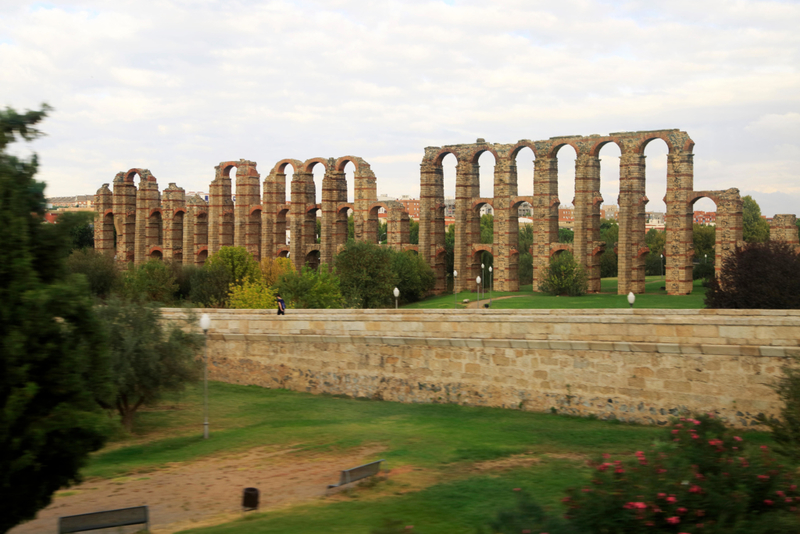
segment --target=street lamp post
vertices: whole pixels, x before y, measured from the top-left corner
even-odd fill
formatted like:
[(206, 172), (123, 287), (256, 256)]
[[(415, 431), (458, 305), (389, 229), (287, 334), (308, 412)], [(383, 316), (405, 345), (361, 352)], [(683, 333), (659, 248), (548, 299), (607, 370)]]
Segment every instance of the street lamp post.
[(457, 270), (453, 271), (454, 291), (454, 310), (457, 309), (457, 299), (456, 286)]
[[(485, 279), (485, 274), (484, 270), (485, 266), (483, 262), (481, 265), (481, 275), (482, 279)], [(481, 287), (481, 291), (485, 296), (485, 292), (482, 285)]]
[(664, 257), (662, 253), (660, 256), (661, 260), (660, 261), (661, 271), (661, 275), (663, 281), (664, 278), (664, 261), (663, 263)]
[(396, 286), (393, 290), (393, 294), (395, 298), (396, 302), (396, 311), (398, 308), (398, 301), (400, 293), (398, 288)]
[(490, 281), (490, 295), (489, 304), (491, 308), (492, 297), (493, 295), (493, 267), (491, 266), (489, 267)]
[(629, 304), (632, 309), (635, 301), (635, 296), (633, 292), (629, 292), (628, 296), (627, 294), (627, 299)]
[(477, 285), (476, 289), (477, 295), (477, 303), (479, 310), (480, 308), (480, 293), (481, 281), (482, 281), (480, 276), (479, 275), (476, 279), (476, 283)]
[(210, 315), (203, 313), (200, 319), (200, 326), (204, 334), (204, 412), (203, 435), (204, 439), (209, 439), (208, 396), (208, 366), (207, 343), (207, 333), (211, 324)]

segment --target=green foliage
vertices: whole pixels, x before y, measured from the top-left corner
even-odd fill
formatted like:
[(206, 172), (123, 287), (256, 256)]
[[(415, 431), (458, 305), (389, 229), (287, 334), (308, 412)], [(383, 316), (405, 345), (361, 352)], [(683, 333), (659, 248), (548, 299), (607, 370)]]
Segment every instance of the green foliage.
[(493, 214), (485, 214), (480, 217), (480, 243), (485, 244), (492, 244), (494, 239), (493, 230)]
[(454, 255), (455, 241), (455, 224), (451, 224), (446, 230), (445, 235), (445, 242), (444, 246), (445, 254), (445, 269), (448, 282), (448, 285), (452, 290), (453, 286)]
[(413, 534), (422, 534), (422, 531), (414, 528), (413, 525), (408, 525), (404, 522), (400, 520), (385, 519), (381, 527), (371, 530), (369, 534), (408, 534), (413, 530)]
[(354, 216), (351, 213), (348, 217), (347, 225), (348, 231), (348, 241), (354, 240), (355, 238)]
[(304, 267), (300, 273), (293, 270), (287, 270), (279, 278), (276, 284), (277, 289), (276, 293), (281, 295), (287, 303), (287, 307), (303, 309), (330, 309), (339, 308), (344, 304), (338, 276), (332, 273), (326, 264), (321, 264), (318, 270)]
[(433, 271), (418, 254), (412, 251), (392, 252), (391, 259), (391, 267), (395, 276), (396, 286), (400, 292), (400, 303), (406, 303), (415, 302), (423, 298), (435, 286), (435, 277)]
[(318, 244), (321, 242), (322, 229), (321, 224), (321, 218), (317, 217), (315, 225), (315, 243)]
[(191, 332), (197, 326), (190, 315), (184, 322), (161, 322), (160, 308), (153, 304), (141, 304), (131, 301), (127, 302), (113, 299), (99, 309), (99, 315), (109, 335), (111, 354), (111, 373), (115, 394), (112, 401), (101, 399), (100, 403), (104, 408), (117, 411), (125, 428), (130, 430), (136, 412), (141, 406), (157, 402), (165, 392), (182, 391), (186, 384), (199, 379), (202, 363), (197, 356), (204, 343), (203, 335)]
[(601, 239), (606, 242), (606, 247), (600, 258), (600, 262), (601, 278), (617, 277), (618, 273), (618, 258), (614, 248), (618, 241), (619, 233), (619, 227), (616, 221), (608, 219), (602, 219), (600, 227)]
[(787, 365), (782, 368), (782, 376), (774, 386), (775, 391), (782, 402), (779, 418), (760, 416), (760, 421), (771, 429), (773, 438), (777, 445), (775, 451), (795, 462), (800, 461), (800, 369), (796, 365), (796, 361), (791, 365)]
[(231, 284), (228, 299), (228, 307), (232, 309), (268, 309), (276, 307), (276, 300), (274, 292), (270, 288), (261, 281), (244, 280), (241, 284)]
[(652, 228), (645, 234), (645, 241), (652, 254), (663, 254), (666, 244), (666, 231), (659, 230)]
[[(519, 488), (514, 488), (517, 501), (515, 508), (499, 512), (496, 518), (489, 523), (490, 528), (489, 533), (494, 534), (542, 533), (553, 534), (582, 534), (562, 519), (546, 513), (544, 509), (532, 499), (529, 493)], [(479, 534), (484, 533), (480, 529)]]
[(709, 259), (707, 262), (705, 258), (699, 262), (693, 265), (693, 280), (709, 280), (715, 276), (715, 264), (713, 259)]
[(205, 265), (209, 267), (214, 267), (218, 265), (223, 265), (229, 273), (232, 284), (238, 285), (247, 280), (256, 281), (261, 279), (261, 271), (258, 263), (253, 256), (243, 247), (239, 247), (223, 246), (214, 254), (208, 258)]
[(152, 259), (138, 266), (129, 268), (123, 275), (123, 287), (122, 294), (126, 299), (137, 302), (153, 302), (168, 305), (174, 302), (179, 287), (172, 268), (160, 260)]
[(749, 195), (742, 198), (743, 204), (742, 220), (743, 224), (743, 240), (749, 243), (768, 241), (770, 232), (769, 224), (761, 215), (760, 205)]
[(518, 260), (518, 276), (520, 285), (527, 285), (532, 284), (533, 276), (533, 260), (532, 255), (528, 252), (520, 252)]
[(574, 231), (568, 228), (559, 228), (558, 235), (558, 243), (574, 243)]
[(419, 245), (419, 222), (413, 219), (409, 219), (409, 238), (410, 244), (415, 245)]
[(665, 266), (666, 258), (662, 258), (662, 254), (650, 252), (647, 255), (645, 259), (645, 275), (660, 276), (665, 272)]
[(339, 276), (341, 292), (345, 300), (349, 305), (360, 308), (375, 308), (386, 307), (393, 303), (392, 291), (395, 286), (395, 275), (391, 266), (391, 251), (374, 244), (358, 241), (349, 242), (335, 258), (335, 269)]
[(533, 224), (522, 224), (519, 226), (518, 237), (518, 245), (517, 249), (520, 254), (526, 253), (530, 254), (531, 248), (533, 244)]
[(700, 532), (712, 534), (779, 533), (800, 531), (800, 516), (795, 512), (796, 500), (800, 496), (793, 471), (777, 463), (765, 445), (761, 451), (751, 451), (746, 442), (712, 416), (701, 416), (696, 418), (683, 418), (669, 429), (664, 442), (649, 452), (639, 451), (634, 456), (613, 461), (609, 458), (595, 462), (591, 483), (580, 490), (571, 490), (565, 500), (569, 509), (566, 518), (578, 532), (589, 534), (611, 533), (630, 534), (650, 531), (667, 533)]
[(381, 244), (387, 244), (388, 240), (388, 223), (384, 221), (380, 221), (378, 227), (378, 242)]
[(44, 183), (36, 181), (37, 159), (23, 160), (6, 153), (6, 146), (19, 137), (29, 140), (39, 135), (35, 125), (44, 117), (48, 107), (20, 114), (10, 109), (0, 112), (0, 225), (0, 339), (0, 507), (0, 532), (5, 532), (18, 523), (30, 518), (49, 503), (55, 490), (80, 480), (79, 471), (86, 463), (89, 453), (101, 447), (108, 433), (109, 422), (97, 405), (96, 399), (110, 395), (106, 339), (92, 306), (88, 285), (83, 277), (68, 274), (65, 261), (70, 249), (70, 241), (63, 228), (42, 223), (45, 211)]
[(708, 257), (712, 262), (715, 254), (716, 226), (709, 226), (693, 224), (693, 237), (694, 257), (696, 261), (704, 261)]
[(94, 212), (65, 212), (59, 214), (55, 224), (63, 227), (70, 240), (72, 250), (80, 250), (94, 247), (94, 232), (93, 225), (95, 216)]
[(765, 243), (752, 243), (736, 250), (724, 260), (719, 279), (714, 278), (709, 281), (705, 300), (706, 308), (766, 309), (800, 309), (800, 255), (796, 254), (792, 246), (785, 243), (769, 242)]
[(65, 262), (70, 273), (83, 275), (88, 282), (91, 293), (95, 296), (105, 300), (113, 291), (117, 290), (121, 282), (121, 276), (113, 257), (100, 253), (92, 249), (77, 249), (72, 252)]
[(225, 265), (221, 264), (206, 264), (202, 268), (192, 267), (187, 267), (188, 273), (187, 279), (189, 300), (193, 303), (200, 306), (210, 308), (220, 308), (226, 305), (230, 286), (232, 282), (231, 274)]
[(542, 285), (542, 291), (555, 295), (579, 296), (586, 294), (588, 287), (588, 280), (585, 272), (582, 266), (578, 265), (573, 256), (568, 252), (563, 252), (552, 257)]
[(275, 285), (282, 274), (295, 270), (290, 258), (282, 257), (273, 258), (271, 257), (266, 257), (260, 261), (260, 267), (264, 284), (270, 287)]

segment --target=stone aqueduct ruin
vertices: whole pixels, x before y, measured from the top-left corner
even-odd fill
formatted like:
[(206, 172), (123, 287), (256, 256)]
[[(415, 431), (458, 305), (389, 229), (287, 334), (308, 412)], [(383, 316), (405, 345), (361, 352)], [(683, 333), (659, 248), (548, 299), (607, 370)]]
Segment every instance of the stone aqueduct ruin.
[[(589, 273), (589, 292), (600, 291), (599, 257), (606, 244), (600, 240), (600, 149), (611, 142), (620, 148), (619, 241), (617, 245), (620, 294), (644, 292), (645, 230), (645, 146), (657, 138), (668, 144), (666, 201), (666, 288), (670, 295), (690, 294), (692, 287), (692, 207), (699, 198), (711, 198), (717, 205), (716, 268), (742, 241), (742, 202), (737, 188), (720, 191), (694, 191), (692, 141), (686, 133), (675, 129), (600, 135), (556, 137), (541, 141), (522, 140), (514, 144), (490, 144), (481, 139), (475, 143), (426, 148), (421, 165), (419, 246), (409, 243), (409, 216), (400, 202), (378, 202), (375, 176), (368, 163), (359, 157), (315, 158), (302, 162), (288, 158), (277, 163), (261, 185), (255, 162), (245, 160), (221, 162), (210, 185), (209, 202), (197, 196), (187, 198), (184, 190), (171, 182), (161, 195), (155, 178), (146, 168), (117, 173), (111, 190), (106, 183), (96, 192), (95, 248), (116, 258), (123, 268), (131, 262), (138, 265), (153, 257), (201, 266), (208, 256), (229, 245), (246, 247), (256, 258), (289, 256), (296, 268), (331, 263), (337, 251), (346, 243), (348, 211), (353, 211), (356, 240), (378, 242), (379, 209), (387, 210), (387, 245), (397, 250), (416, 250), (436, 272), (436, 292), (446, 291), (444, 174), (441, 160), (450, 153), (456, 157), (455, 251), (456, 290), (468, 289), (480, 273), (481, 251), (490, 252), (494, 258), (494, 287), (501, 292), (518, 290), (518, 207), (525, 201), (533, 206), (534, 241), (532, 249), (535, 290), (538, 286), (551, 256), (568, 249)], [(576, 151), (574, 211), (574, 242), (570, 245), (558, 243), (558, 151), (567, 144)], [(516, 157), (526, 147), (534, 153), (534, 196), (519, 196)], [(490, 151), (495, 157), (493, 197), (480, 198), (478, 157)], [(778, 215), (773, 219), (772, 239), (799, 244), (794, 215)], [(494, 209), (494, 244), (480, 244), (480, 208), (487, 203)], [(354, 163), (354, 202), (347, 202), (346, 164)], [(317, 200), (313, 172), (315, 165), (324, 167), (321, 202)], [(291, 203), (286, 203), (286, 167), (292, 166)], [(317, 210), (321, 210), (321, 236), (316, 236)], [(235, 203), (231, 171), (235, 167)], [(138, 189), (133, 179), (139, 175)]]

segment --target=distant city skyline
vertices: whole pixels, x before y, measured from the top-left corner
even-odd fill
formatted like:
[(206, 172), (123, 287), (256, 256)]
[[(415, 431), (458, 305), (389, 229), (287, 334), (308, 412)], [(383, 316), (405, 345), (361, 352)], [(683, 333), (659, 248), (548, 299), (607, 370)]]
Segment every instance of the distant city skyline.
[[(370, 163), (377, 177), (378, 194), (419, 196), (419, 166), (425, 147), (474, 142), (479, 136), (494, 144), (565, 135), (676, 128), (686, 131), (695, 140), (695, 190), (736, 189), (755, 198), (765, 215), (800, 212), (800, 31), (800, 3), (775, 1), (676, 0), (666, 3), (565, 0), (561, 2), (506, 0), (496, 2), (388, 0), (380, 3), (344, 0), (332, 4), (312, 0), (185, 3), (177, 0), (58, 0), (40, 2), (22, 1), (0, 5), (0, 59), (4, 67), (2, 104), (22, 110), (47, 102), (55, 108), (41, 126), (48, 136), (28, 145), (16, 143), (14, 150), (40, 154), (40, 178), (48, 184), (47, 195), (91, 194), (121, 171), (136, 167), (149, 168), (163, 189), (172, 181), (187, 190), (207, 190), (217, 163), (242, 158), (257, 161), (262, 180), (279, 159), (358, 155)], [(666, 145), (657, 141), (646, 147), (648, 209), (665, 212)], [(617, 202), (619, 149), (609, 144), (601, 150), (601, 192), (606, 203)], [(574, 151), (568, 147), (559, 153), (559, 198), (567, 205), (574, 196)], [(533, 194), (532, 155), (518, 158), (519, 195)], [(481, 195), (491, 196), (493, 157), (481, 156)], [(445, 193), (454, 194), (454, 159), (444, 160)], [(713, 211), (713, 202), (704, 198), (695, 209)]]

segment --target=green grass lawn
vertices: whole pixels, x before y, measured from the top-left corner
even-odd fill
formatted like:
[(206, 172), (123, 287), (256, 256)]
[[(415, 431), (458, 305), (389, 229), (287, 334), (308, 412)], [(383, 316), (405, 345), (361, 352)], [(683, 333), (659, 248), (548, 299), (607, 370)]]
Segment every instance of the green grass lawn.
[[(421, 468), (431, 483), (411, 491), (394, 485), (393, 479), (353, 492), (347, 500), (324, 499), (298, 507), (248, 516), (241, 521), (190, 531), (208, 533), (289, 533), (346, 532), (367, 534), (390, 518), (417, 526), (414, 530), (425, 534), (471, 532), (495, 515), (499, 508), (514, 504), (513, 487), (527, 488), (542, 504), (558, 509), (564, 489), (581, 484), (588, 476), (585, 460), (605, 452), (614, 454), (646, 449), (664, 433), (664, 429), (515, 410), (440, 404), (405, 404), (302, 393), (212, 382), (210, 386), (211, 439), (203, 441), (201, 390), (198, 386), (156, 408), (139, 414), (132, 436), (124, 437), (93, 456), (84, 476), (109, 478), (155, 470), (174, 462), (186, 462), (218, 454), (258, 447), (277, 450), (292, 447), (302, 456), (304, 450), (344, 451), (367, 445), (381, 449), (374, 458), (385, 458), (388, 469), (406, 466)], [(539, 463), (509, 470), (476, 471), (475, 464), (519, 454), (540, 457)], [(752, 440), (767, 442), (766, 434), (752, 433)]]
[[(601, 279), (601, 293), (575, 297), (555, 296), (532, 291), (532, 285), (522, 286), (519, 292), (487, 292), (482, 301), (492, 297), (491, 307), (497, 309), (564, 309), (597, 308), (629, 308), (626, 295), (617, 295), (617, 278)], [(702, 280), (695, 280), (692, 294), (684, 296), (669, 296), (663, 288), (665, 283), (660, 276), (648, 276), (645, 280), (645, 294), (636, 295), (635, 307), (640, 308), (667, 309), (703, 309), (706, 288), (702, 286)], [(474, 303), (477, 297), (474, 291), (462, 291), (455, 298), (452, 293), (433, 297), (402, 307), (425, 309), (453, 309), (456, 300), (459, 308), (464, 308), (463, 302), (465, 298)], [(507, 297), (514, 296), (516, 298), (498, 299), (494, 297)]]

